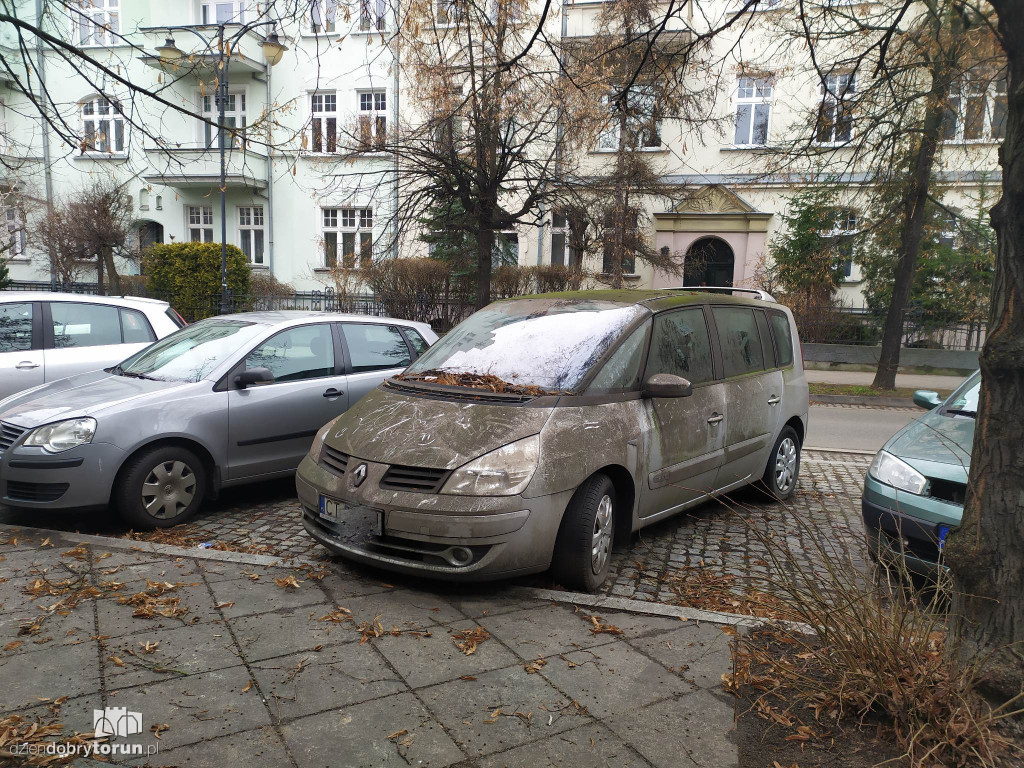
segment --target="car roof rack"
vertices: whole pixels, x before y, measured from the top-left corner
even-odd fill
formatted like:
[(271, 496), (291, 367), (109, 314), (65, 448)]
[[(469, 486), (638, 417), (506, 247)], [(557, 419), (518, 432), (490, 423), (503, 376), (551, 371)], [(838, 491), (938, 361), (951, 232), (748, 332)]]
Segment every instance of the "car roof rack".
[(772, 295), (765, 291), (758, 289), (742, 288), (727, 286), (677, 286), (667, 288), (664, 290), (681, 291), (694, 291), (716, 293), (726, 293), (731, 295), (735, 293), (754, 294), (759, 300), (778, 303)]

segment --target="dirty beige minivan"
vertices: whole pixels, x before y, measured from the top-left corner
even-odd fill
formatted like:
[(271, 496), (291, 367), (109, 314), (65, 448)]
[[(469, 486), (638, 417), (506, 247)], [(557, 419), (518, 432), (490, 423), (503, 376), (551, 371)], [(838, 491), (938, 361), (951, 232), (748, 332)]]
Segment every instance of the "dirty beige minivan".
[(746, 483), (761, 482), (775, 497), (788, 498), (797, 483), (801, 444), (807, 428), (808, 392), (791, 311), (755, 292), (717, 289), (670, 289), (645, 291), (592, 291), (541, 295), (492, 303), (453, 329), (400, 375), (389, 379), (320, 431), (295, 480), (306, 530), (328, 549), (347, 558), (407, 573), (471, 580), (551, 570), (566, 587), (594, 590), (607, 578), (612, 545), (639, 529)]

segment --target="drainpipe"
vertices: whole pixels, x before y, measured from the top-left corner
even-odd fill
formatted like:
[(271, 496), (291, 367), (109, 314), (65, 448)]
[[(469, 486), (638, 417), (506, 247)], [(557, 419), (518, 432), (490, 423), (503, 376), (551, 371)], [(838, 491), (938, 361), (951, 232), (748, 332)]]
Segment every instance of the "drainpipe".
[[(268, 120), (267, 131), (267, 215), (266, 219), (267, 237), (266, 250), (268, 270), (272, 276), (274, 272), (274, 235), (273, 194), (272, 121)], [(271, 108), (272, 91), (271, 86), (271, 72), (272, 68), (269, 63), (265, 63), (266, 101), (268, 113)]]
[[(51, 168), (49, 138), (49, 128), (45, 113), (46, 111), (44, 88), (40, 87), (41, 130), (44, 171), (44, 181), (47, 212), (48, 216), (52, 216), (54, 206), (52, 173)], [(37, 69), (41, 87), (45, 84), (45, 59), (42, 39), (36, 36), (36, 47)], [(36, 0), (36, 22), (41, 30), (43, 19), (43, 0)], [(50, 253), (50, 276), (51, 290), (56, 290), (56, 275), (54, 267), (53, 255)]]

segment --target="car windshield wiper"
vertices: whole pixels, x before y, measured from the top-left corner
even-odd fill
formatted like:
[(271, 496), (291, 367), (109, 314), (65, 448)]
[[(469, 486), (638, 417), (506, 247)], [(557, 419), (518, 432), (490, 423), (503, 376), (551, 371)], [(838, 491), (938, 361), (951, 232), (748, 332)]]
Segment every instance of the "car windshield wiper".
[(140, 379), (159, 381), (163, 380), (143, 373), (130, 371), (126, 371), (118, 366), (119, 370), (119, 375)]
[(972, 418), (976, 418), (976, 411), (972, 410), (962, 409), (945, 409), (944, 413), (950, 414), (967, 416)]

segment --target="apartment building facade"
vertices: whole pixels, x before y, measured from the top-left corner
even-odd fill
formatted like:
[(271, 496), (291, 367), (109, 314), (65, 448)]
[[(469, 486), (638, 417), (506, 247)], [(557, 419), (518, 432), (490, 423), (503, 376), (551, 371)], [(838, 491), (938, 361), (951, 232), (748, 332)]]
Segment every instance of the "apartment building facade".
[[(63, 135), (44, 124), (8, 74), (0, 76), (4, 209), (10, 273), (15, 280), (49, 281), (49, 258), (32, 239), (34, 218), (45, 214), (48, 202), (72, 198), (77, 190), (108, 177), (122, 184), (133, 199), (138, 245), (187, 240), (219, 242), (223, 225), (227, 242), (241, 247), (254, 271), (268, 273), (302, 291), (333, 284), (332, 267), (399, 255), (423, 255), (413, 236), (399, 241), (391, 230), (401, 177), (387, 148), (387, 138), (417, 83), (405, 81), (390, 38), (402, 11), (383, 0), (362, 0), (351, 8), (335, 0), (309, 0), (300, 4), (301, 14), (282, 21), (271, 5), (250, 0), (86, 0), (80, 13), (52, 13), (45, 22), (51, 32), (87, 49), (107, 73), (82, 72), (52, 50), (39, 53), (37, 68), (67, 129)], [(833, 110), (834, 117), (815, 139), (823, 146), (843, 144), (858, 130), (856, 116), (840, 115), (833, 102), (835, 92), (858, 87), (854, 79), (822, 85), (799, 46), (782, 46), (773, 32), (792, 10), (783, 2), (768, 2), (748, 24), (716, 38), (710, 58), (721, 62), (713, 113), (700, 131), (671, 119), (658, 120), (643, 145), (677, 196), (649, 199), (646, 234), (655, 247), (683, 257), (700, 252), (704, 267), (686, 279), (709, 284), (750, 285), (794, 193), (809, 182), (805, 176), (770, 172), (766, 157), (814, 112)], [(955, 114), (939, 159), (945, 204), (967, 215), (994, 202), (999, 182), (997, 156), (1005, 112), (1005, 91), (994, 83), (981, 92), (965, 91), (952, 101)], [(567, 220), (556, 211), (501, 236), (520, 264), (570, 264)], [(869, 194), (870, 169), (844, 173), (843, 211), (834, 234), (855, 230)], [(581, 0), (556, 8), (560, 36), (585, 39), (592, 33), (601, 0)], [(225, 154), (225, 207), (222, 215), (216, 83), (226, 71), (225, 123), (234, 129)], [(633, 287), (679, 285), (680, 278), (636, 263), (625, 279)], [(287, 49), (274, 67), (265, 60), (261, 46), (273, 30)], [(612, 143), (600, 137), (583, 162), (596, 169), (609, 160)], [(1, 52), (12, 61), (19, 60), (17, 29), (0, 29)], [(860, 273), (852, 263), (842, 293), (858, 303)], [(675, 31), (707, 23), (707, 14), (695, 20), (691, 14), (672, 21)], [(118, 75), (149, 90), (144, 99), (117, 85)], [(700, 4), (721, 14), (733, 8), (732, 0)], [(583, 266), (600, 273), (601, 255), (591, 255)], [(43, 3), (26, 3), (22, 10), (31, 17)], [(138, 271), (138, 263), (123, 262), (124, 272)], [(446, 0), (436, 4), (439, 15), (449, 12)], [(231, 44), (217, 47), (221, 30)]]

